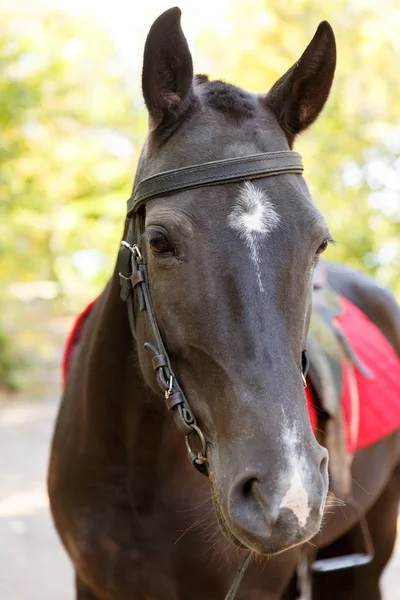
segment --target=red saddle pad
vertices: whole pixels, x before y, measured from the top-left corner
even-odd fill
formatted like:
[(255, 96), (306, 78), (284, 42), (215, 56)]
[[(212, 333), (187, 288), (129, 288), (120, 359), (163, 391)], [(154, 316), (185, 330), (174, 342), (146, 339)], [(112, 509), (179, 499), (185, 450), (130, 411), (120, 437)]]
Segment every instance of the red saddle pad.
[[(341, 405), (345, 420), (348, 451), (352, 454), (357, 450), (368, 446), (387, 436), (400, 427), (400, 361), (393, 348), (380, 331), (360, 310), (346, 299), (342, 297), (343, 314), (336, 320), (336, 324), (343, 332), (361, 363), (365, 366), (371, 375), (369, 380), (353, 366), (343, 365), (344, 372)], [(307, 386), (306, 392), (311, 422), (315, 429), (316, 415), (311, 386)]]
[[(392, 347), (375, 325), (354, 305), (342, 297), (343, 314), (336, 320), (336, 324), (346, 336), (358, 358), (371, 374), (371, 379), (367, 378), (351, 365), (343, 364), (343, 386), (341, 404), (345, 419), (348, 451), (352, 453), (374, 443), (393, 432), (400, 427), (400, 361)], [(93, 300), (77, 318), (67, 340), (63, 357), (63, 380), (65, 385), (68, 372), (69, 359), (74, 345), (78, 343), (83, 326), (95, 302)], [(316, 410), (311, 385), (306, 390), (310, 419), (314, 429), (316, 425)]]

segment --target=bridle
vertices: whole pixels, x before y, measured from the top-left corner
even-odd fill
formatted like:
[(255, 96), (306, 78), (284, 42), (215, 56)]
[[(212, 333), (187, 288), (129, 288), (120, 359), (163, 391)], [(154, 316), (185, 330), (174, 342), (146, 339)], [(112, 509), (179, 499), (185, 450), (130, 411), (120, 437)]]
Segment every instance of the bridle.
[[(301, 156), (293, 151), (278, 151), (210, 162), (163, 172), (141, 180), (136, 186), (128, 203), (127, 217), (130, 221), (126, 239), (121, 244), (119, 262), (121, 266), (120, 279), (122, 300), (127, 301), (129, 320), (132, 333), (136, 338), (135, 327), (134, 290), (137, 294), (140, 310), (145, 312), (152, 335), (152, 342), (145, 342), (145, 348), (153, 354), (152, 363), (157, 378), (157, 382), (164, 395), (167, 408), (172, 411), (177, 428), (185, 437), (189, 457), (194, 466), (202, 473), (208, 475), (206, 441), (186, 398), (175, 376), (153, 311), (149, 287), (146, 261), (140, 246), (141, 237), (144, 231), (144, 215), (141, 209), (148, 200), (185, 190), (214, 185), (240, 182), (252, 179), (276, 176), (282, 174), (301, 174), (303, 170)], [(200, 451), (194, 451), (189, 438), (194, 434), (198, 436), (201, 447)]]
[[(183, 391), (176, 378), (156, 320), (152, 305), (145, 257), (140, 246), (141, 237), (144, 231), (144, 205), (149, 200), (181, 191), (209, 186), (241, 182), (254, 179), (289, 174), (302, 174), (303, 168), (301, 156), (293, 151), (277, 151), (209, 162), (166, 171), (143, 179), (136, 185), (128, 202), (127, 218), (130, 220), (126, 237), (122, 242), (119, 256), (121, 292), (121, 299), (127, 303), (130, 327), (133, 335), (136, 339), (134, 295), (136, 295), (140, 311), (145, 312), (153, 342), (146, 342), (143, 346), (153, 354), (152, 363), (156, 376), (158, 385), (163, 393), (167, 408), (171, 410), (178, 430), (184, 435), (189, 458), (196, 469), (204, 475), (208, 475), (207, 446), (205, 438), (190, 407)], [(230, 600), (234, 598), (250, 558), (249, 552), (242, 563), (225, 600)], [(303, 356), (302, 374), (304, 383), (307, 358), (305, 352)], [(197, 436), (200, 450), (195, 450), (191, 441), (193, 435)]]

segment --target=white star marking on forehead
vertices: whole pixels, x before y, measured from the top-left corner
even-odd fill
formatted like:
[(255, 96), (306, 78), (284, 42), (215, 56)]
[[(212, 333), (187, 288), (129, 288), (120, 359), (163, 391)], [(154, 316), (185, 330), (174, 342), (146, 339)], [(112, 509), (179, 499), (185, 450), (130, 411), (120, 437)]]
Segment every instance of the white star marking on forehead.
[(268, 235), (272, 231), (279, 225), (280, 218), (272, 203), (268, 198), (264, 191), (257, 187), (251, 182), (245, 182), (241, 189), (239, 197), (236, 203), (228, 217), (229, 226), (236, 231), (243, 240), (250, 251), (250, 257), (255, 266), (257, 279), (260, 291), (263, 293), (264, 289), (261, 278), (260, 261), (258, 251), (258, 246)]

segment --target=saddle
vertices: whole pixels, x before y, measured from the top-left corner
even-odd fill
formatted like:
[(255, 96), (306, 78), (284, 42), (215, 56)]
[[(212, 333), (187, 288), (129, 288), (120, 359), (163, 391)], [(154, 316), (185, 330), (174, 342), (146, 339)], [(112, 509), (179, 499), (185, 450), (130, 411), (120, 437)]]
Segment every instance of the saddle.
[(323, 263), (316, 268), (313, 281), (313, 307), (307, 344), (310, 365), (308, 375), (308, 381), (312, 389), (313, 400), (317, 408), (318, 420), (318, 430), (322, 433), (322, 437), (319, 441), (326, 447), (329, 453), (329, 465), (331, 488), (334, 494), (341, 499), (345, 499), (349, 497), (351, 489), (351, 465), (352, 457), (347, 450), (345, 424), (341, 403), (344, 365), (347, 364), (349, 375), (353, 374), (354, 387), (354, 402), (358, 402), (357, 386), (354, 379), (354, 369), (358, 369), (366, 377), (371, 377), (357, 357), (346, 337), (336, 323), (337, 318), (341, 316), (343, 310), (339, 294), (329, 285)]

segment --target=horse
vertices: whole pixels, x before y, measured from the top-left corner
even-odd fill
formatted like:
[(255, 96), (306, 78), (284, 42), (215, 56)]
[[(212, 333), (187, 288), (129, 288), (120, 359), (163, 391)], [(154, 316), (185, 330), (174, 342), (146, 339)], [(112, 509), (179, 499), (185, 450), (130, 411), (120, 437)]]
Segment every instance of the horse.
[[(331, 507), (332, 515), (327, 520), (328, 454), (312, 430), (304, 393), (307, 335), (311, 316), (313, 272), (332, 238), (324, 218), (313, 202), (304, 179), (301, 158), (292, 148), (295, 138), (315, 121), (328, 98), (336, 65), (335, 37), (329, 23), (322, 22), (300, 59), (264, 94), (251, 94), (235, 86), (194, 73), (191, 54), (180, 24), (181, 12), (175, 7), (162, 14), (150, 29), (144, 49), (142, 88), (150, 125), (138, 167), (115, 269), (107, 285), (90, 310), (70, 359), (68, 376), (54, 431), (48, 475), (48, 491), (54, 524), (76, 571), (76, 600), (217, 600), (224, 597), (238, 569), (230, 599), (296, 599), (300, 583), (298, 565), (309, 550), (322, 560), (352, 551), (359, 521), (365, 518), (375, 553), (367, 565), (312, 574), (312, 599), (377, 600), (381, 597), (378, 580), (393, 550), (400, 489), (400, 429), (355, 454), (352, 462), (353, 494), (358, 506)], [(400, 310), (390, 293), (362, 274), (328, 262), (327, 277), (332, 286), (369, 316), (400, 356)], [(243, 556), (249, 564), (244, 575)]]

